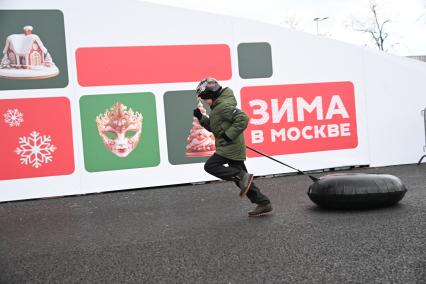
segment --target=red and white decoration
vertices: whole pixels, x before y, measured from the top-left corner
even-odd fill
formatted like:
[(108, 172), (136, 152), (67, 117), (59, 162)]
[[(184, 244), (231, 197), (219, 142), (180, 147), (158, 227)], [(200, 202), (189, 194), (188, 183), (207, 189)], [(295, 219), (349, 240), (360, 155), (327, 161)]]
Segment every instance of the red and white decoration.
[(50, 135), (40, 135), (38, 132), (34, 131), (27, 137), (25, 136), (19, 138), (19, 147), (15, 148), (15, 153), (20, 156), (21, 164), (30, 165), (35, 168), (38, 168), (42, 166), (42, 164), (52, 162), (53, 158), (52, 155), (57, 148), (51, 143), (52, 141)]
[(11, 79), (40, 79), (53, 77), (59, 74), (59, 70), (54, 63), (47, 49), (41, 40), (37, 35), (32, 33), (34, 27), (30, 26), (24, 26), (22, 34), (13, 34), (8, 36), (3, 51), (3, 57), (0, 63), (0, 77)]
[(46, 176), (68, 175), (74, 171), (74, 160), (70, 105), (69, 99), (62, 97), (45, 98), (5, 99), (0, 99), (0, 112), (5, 117), (4, 122), (0, 123), (0, 134), (2, 132), (0, 152), (0, 180), (41, 177)]
[[(192, 125), (193, 126), (187, 139), (186, 154), (187, 157), (200, 157), (211, 156), (215, 151), (215, 139), (213, 134), (200, 125), (198, 118), (194, 117)], [(206, 111), (201, 102), (199, 102), (198, 107), (203, 115), (206, 115)]]
[(23, 115), (19, 110), (15, 108), (16, 109), (9, 109), (3, 114), (4, 118), (4, 122), (10, 126), (8, 127), (17, 127), (19, 126), (24, 122)]

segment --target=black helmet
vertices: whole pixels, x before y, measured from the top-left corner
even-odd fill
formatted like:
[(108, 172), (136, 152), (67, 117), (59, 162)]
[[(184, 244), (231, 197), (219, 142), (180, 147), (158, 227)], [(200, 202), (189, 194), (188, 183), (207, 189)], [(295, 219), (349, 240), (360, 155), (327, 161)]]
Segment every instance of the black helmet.
[(216, 79), (210, 77), (206, 77), (208, 78), (203, 79), (198, 85), (196, 89), (196, 95), (202, 99), (215, 99), (218, 97), (219, 93), (222, 88)]

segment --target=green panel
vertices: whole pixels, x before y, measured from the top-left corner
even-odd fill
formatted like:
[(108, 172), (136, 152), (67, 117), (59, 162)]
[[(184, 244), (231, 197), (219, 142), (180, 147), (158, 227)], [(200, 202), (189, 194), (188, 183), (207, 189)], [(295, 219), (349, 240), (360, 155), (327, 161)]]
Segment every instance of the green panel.
[[(174, 165), (179, 164), (185, 164), (205, 162), (209, 157), (186, 157), (186, 141), (192, 127), (193, 117), (193, 111), (197, 106), (197, 101), (194, 90), (183, 90), (181, 91), (170, 91), (165, 93), (164, 98), (167, 140), (169, 162)], [(205, 105), (204, 106), (209, 113), (209, 108)]]
[[(0, 78), (0, 90), (13, 90), (32, 89), (55, 88), (65, 88), (68, 84), (68, 76), (65, 39), (64, 20), (63, 13), (59, 10), (0, 10), (0, 50), (3, 51), (6, 43), (6, 39), (9, 35), (22, 33), (22, 28), (28, 25), (33, 26), (33, 34), (38, 35), (52, 57), (53, 61), (58, 68), (60, 73), (54, 77), (43, 79), (33, 79), (29, 80), (21, 79), (22, 80)], [(0, 62), (4, 54), (0, 51)]]
[(265, 42), (259, 42), (257, 43), (240, 43), (238, 46), (238, 57), (239, 73), (240, 77), (244, 79), (259, 78), (267, 78), (271, 77), (273, 73), (272, 64), (271, 47), (269, 43)]
[[(133, 93), (129, 94), (90, 95), (81, 97), (80, 102), (80, 111), (83, 140), (84, 160), (86, 171), (93, 172), (126, 169), (140, 168), (157, 166), (160, 162), (158, 134), (155, 96), (151, 93)], [(107, 149), (103, 143), (98, 131), (96, 123), (96, 117), (101, 114), (110, 109), (116, 102), (120, 102), (130, 108), (135, 112), (141, 113), (143, 117), (142, 132), (139, 143), (133, 151), (126, 157), (119, 157)]]

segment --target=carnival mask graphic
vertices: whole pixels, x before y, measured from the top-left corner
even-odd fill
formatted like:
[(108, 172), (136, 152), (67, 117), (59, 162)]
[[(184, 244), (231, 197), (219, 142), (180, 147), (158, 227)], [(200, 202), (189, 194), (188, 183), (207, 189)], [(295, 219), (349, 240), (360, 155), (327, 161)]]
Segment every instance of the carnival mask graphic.
[(130, 108), (119, 102), (116, 102), (109, 110), (107, 109), (104, 114), (99, 114), (96, 118), (96, 122), (99, 134), (103, 142), (107, 149), (119, 157), (123, 158), (129, 155), (138, 145), (142, 131), (142, 125), (143, 117), (141, 113), (135, 112)]

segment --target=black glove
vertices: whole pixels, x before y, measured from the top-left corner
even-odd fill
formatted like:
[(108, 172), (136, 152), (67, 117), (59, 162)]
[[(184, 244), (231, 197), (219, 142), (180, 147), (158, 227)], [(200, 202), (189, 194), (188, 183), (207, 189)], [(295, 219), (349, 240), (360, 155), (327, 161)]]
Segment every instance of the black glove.
[(197, 108), (193, 110), (193, 116), (197, 118), (199, 121), (201, 120), (203, 115), (202, 114), (199, 108)]

